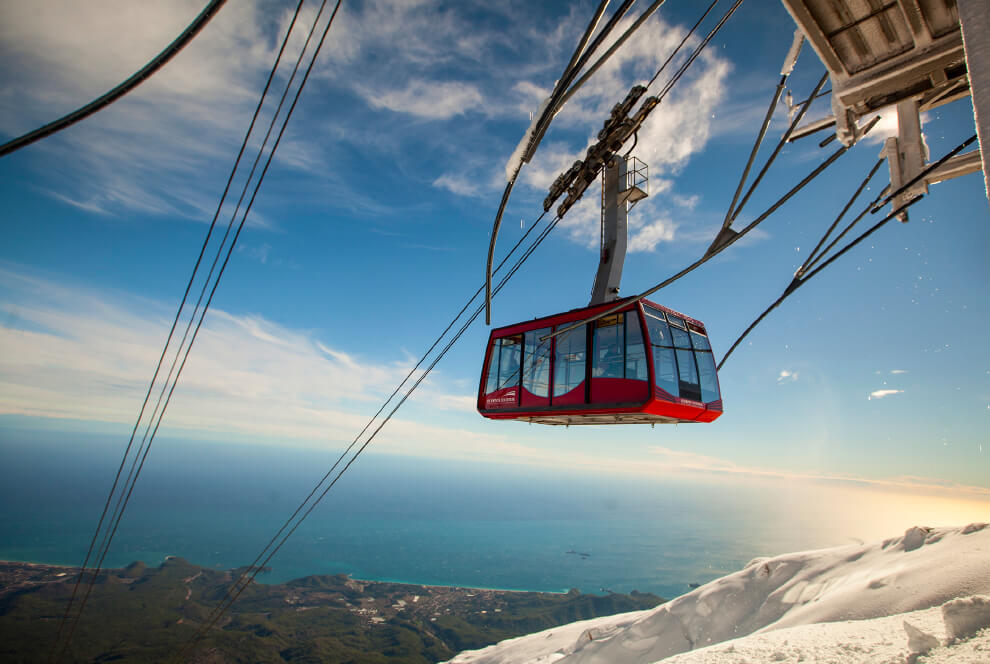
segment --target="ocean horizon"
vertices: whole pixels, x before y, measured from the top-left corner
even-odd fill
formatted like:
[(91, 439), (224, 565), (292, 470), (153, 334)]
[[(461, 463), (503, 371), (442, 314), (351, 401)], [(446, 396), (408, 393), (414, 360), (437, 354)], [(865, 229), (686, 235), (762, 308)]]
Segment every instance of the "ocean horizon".
[[(271, 571), (258, 576), (259, 583), (277, 583), (312, 575), (346, 574), (362, 580), (424, 585), (550, 592), (651, 592), (669, 599), (740, 568), (755, 557), (851, 542), (851, 536), (782, 509), (780, 492), (718, 479), (625, 477), (544, 469), (369, 454), (361, 457), (270, 563)], [(198, 443), (163, 438), (156, 442), (103, 567), (116, 568), (138, 561), (157, 566), (170, 555), (204, 567), (231, 569), (250, 564), (341, 451)], [(127, 438), (0, 428), (0, 560), (79, 566), (83, 561)]]

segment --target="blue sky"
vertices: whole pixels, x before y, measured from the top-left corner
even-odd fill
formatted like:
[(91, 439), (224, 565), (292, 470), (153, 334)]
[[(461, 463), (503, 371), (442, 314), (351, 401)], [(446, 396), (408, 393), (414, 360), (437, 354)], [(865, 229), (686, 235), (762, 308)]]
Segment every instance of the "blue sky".
[[(504, 181), (504, 164), (568, 58), (595, 3), (434, 3), (345, 2), (259, 197), (166, 418), (163, 433), (197, 440), (338, 448), (349, 441), (483, 279), (488, 236)], [(487, 330), (477, 322), (374, 444), (381, 453), (657, 475), (692, 474), (741, 480), (817, 482), (987, 500), (990, 488), (990, 381), (987, 198), (979, 175), (936, 185), (904, 224), (891, 223), (788, 300), (739, 348), (720, 374), (726, 414), (714, 424), (673, 427), (552, 428), (486, 421), (474, 411), (474, 396)], [(0, 160), (0, 422), (11, 428), (128, 432), (292, 7), (286, 2), (247, 0), (229, 3), (196, 40), (158, 75), (112, 107), (67, 131)], [(749, 0), (641, 131), (636, 155), (650, 165), (651, 197), (632, 210), (623, 294), (637, 293), (687, 265), (703, 252), (720, 224), (789, 45), (794, 26), (777, 1)], [(0, 136), (10, 138), (61, 115), (110, 88), (150, 59), (199, 12), (202, 0), (150, 3), (36, 1), (5, 6), (0, 34)], [(874, 161), (894, 119), (885, 116), (877, 132), (746, 239), (654, 299), (706, 322), (718, 357), (779, 292)], [(633, 84), (647, 80), (700, 11), (696, 3), (671, 0), (556, 119), (533, 163), (526, 165), (507, 211), (499, 246), (506, 251), (539, 213), (547, 185), (583, 151), (612, 106)], [(494, 323), (501, 325), (586, 304), (597, 261), (597, 193), (592, 188), (495, 302)], [(835, 148), (817, 149), (818, 138), (790, 145), (739, 221), (749, 221)], [(924, 128), (933, 157), (974, 133), (968, 99), (928, 113)], [(790, 82), (796, 100), (806, 95), (824, 70), (807, 47)], [(788, 120), (781, 107), (770, 130), (774, 140)]]

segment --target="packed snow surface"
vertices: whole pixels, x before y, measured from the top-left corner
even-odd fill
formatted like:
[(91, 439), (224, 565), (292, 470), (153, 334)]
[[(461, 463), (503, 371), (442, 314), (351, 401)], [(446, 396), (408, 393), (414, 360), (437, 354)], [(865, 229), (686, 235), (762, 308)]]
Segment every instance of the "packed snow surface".
[(753, 560), (742, 570), (714, 581), (655, 609), (578, 622), (507, 641), (481, 650), (458, 654), (450, 664), (646, 664), (663, 660), (667, 664), (735, 664), (763, 662), (839, 662), (905, 664), (947, 662), (990, 664), (990, 530), (985, 523), (958, 528), (912, 528), (899, 537), (865, 545), (859, 544)]

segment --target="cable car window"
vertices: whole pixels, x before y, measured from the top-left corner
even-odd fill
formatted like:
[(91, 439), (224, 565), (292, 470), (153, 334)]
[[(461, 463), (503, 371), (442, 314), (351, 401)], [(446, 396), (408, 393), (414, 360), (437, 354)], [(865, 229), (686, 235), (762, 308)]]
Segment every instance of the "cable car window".
[(708, 403), (719, 400), (720, 398), (716, 373), (716, 366), (712, 352), (695, 352), (699, 372), (701, 395), (701, 401)]
[(665, 322), (665, 317), (663, 311), (651, 306), (644, 304), (644, 310), (648, 316), (651, 316)]
[(541, 342), (540, 339), (552, 333), (549, 327), (526, 332), (524, 338), (524, 353), (523, 386), (530, 393), (539, 397), (547, 397), (549, 393), (551, 346), (551, 338)]
[(520, 364), (521, 356), (522, 335), (514, 335), (509, 337), (504, 337), (500, 339), (501, 345), (499, 367), (499, 372), (497, 389), (502, 389), (508, 387), (519, 385)]
[(694, 358), (694, 353), (688, 350), (677, 349), (676, 353), (677, 355), (680, 395), (682, 397), (699, 401), (701, 400), (701, 392), (698, 377), (698, 373)]
[[(686, 331), (671, 324), (670, 329), (672, 336), (674, 346), (679, 349), (690, 349), (691, 345), (690, 336)], [(670, 316), (670, 320), (673, 321), (674, 317)]]
[(556, 348), (554, 368), (554, 385), (553, 396), (560, 396), (579, 386), (584, 381), (587, 347), (586, 326), (581, 326), (556, 337)]
[(674, 355), (674, 350), (669, 348), (653, 346), (654, 372), (656, 385), (671, 395), (676, 397), (680, 395), (677, 377), (677, 368)]
[(693, 347), (697, 350), (711, 351), (711, 347), (707, 337), (699, 333), (692, 330), (690, 334)]
[(498, 377), (499, 352), (501, 347), (501, 339), (495, 339), (491, 346), (490, 355), (487, 363), (488, 369), (485, 392), (487, 394), (497, 391)]
[(592, 377), (624, 378), (624, 317), (620, 314), (604, 317), (595, 321), (594, 342), (594, 350), (592, 370)]
[(668, 321), (672, 326), (676, 326), (683, 329), (686, 329), (686, 325), (683, 319), (680, 318), (671, 314), (667, 314)]
[(663, 312), (647, 306), (644, 308), (647, 314), (646, 319), (650, 338), (653, 345), (672, 346), (673, 343), (669, 328), (664, 318)]
[(648, 370), (640, 320), (637, 311), (625, 312), (626, 345), (625, 374), (625, 379), (648, 381)]

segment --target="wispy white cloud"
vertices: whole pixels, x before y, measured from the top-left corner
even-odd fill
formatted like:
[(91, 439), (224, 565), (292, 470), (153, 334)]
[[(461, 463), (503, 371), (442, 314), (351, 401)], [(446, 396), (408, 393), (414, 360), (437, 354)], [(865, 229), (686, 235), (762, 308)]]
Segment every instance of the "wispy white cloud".
[(909, 373), (908, 370), (896, 369), (890, 371), (891, 374), (894, 375), (906, 374)]
[(700, 196), (696, 194), (685, 196), (674, 194), (669, 199), (676, 205), (690, 211), (695, 209), (700, 200)]
[(783, 384), (797, 381), (799, 376), (798, 372), (794, 371), (786, 370), (781, 370), (777, 378), (777, 384)]
[[(271, 30), (272, 8), (262, 0), (246, 0), (226, 5), (195, 40), (161, 70), (118, 102), (80, 123), (26, 149), (43, 160), (57, 160), (61, 168), (44, 171), (52, 197), (81, 209), (107, 215), (137, 212), (209, 221), (219, 190), (248, 123), (263, 82), (274, 60), (277, 36)], [(0, 24), (0, 59), (5, 62), (6, 85), (0, 92), (0, 132), (13, 136), (48, 122), (102, 94), (138, 69), (175, 38), (202, 9), (200, 0), (178, 0), (166, 3), (135, 3), (124, 0), (96, 0), (82, 4), (40, 0), (29, 3), (14, 3), (4, 8), (4, 19)], [(308, 145), (289, 132), (280, 145), (279, 162), (291, 168), (312, 169), (320, 163)], [(285, 23), (291, 15), (291, 8), (280, 8), (275, 15)], [(282, 66), (284, 73), (294, 55), (289, 48)], [(275, 110), (270, 102), (264, 112)]]
[[(211, 310), (166, 417), (165, 428), (179, 435), (230, 437), (276, 443), (333, 445), (350, 442), (380, 402), (412, 367), (409, 357), (392, 363), (372, 362), (305, 331), (294, 330), (261, 317)], [(98, 292), (37, 277), (0, 265), (0, 322), (0, 414), (131, 424), (144, 393), (173, 313), (163, 303), (119, 293)], [(507, 461), (552, 468), (567, 467), (646, 475), (695, 473), (707, 476), (809, 481), (900, 490), (948, 492), (990, 497), (990, 489), (918, 477), (871, 478), (852, 475), (815, 473), (740, 464), (729, 459), (661, 446), (649, 448), (649, 459), (633, 459), (527, 443), (516, 428), (492, 434), (492, 427), (467, 427), (456, 423), (460, 414), (474, 413), (474, 395), (444, 388), (443, 381), (426, 380), (413, 400), (431, 414), (429, 420), (396, 416), (375, 442), (375, 450), (412, 456)]]
[(432, 181), (432, 186), (449, 191), (459, 196), (472, 197), (477, 197), (482, 195), (482, 189), (478, 182), (467, 177), (461, 173), (446, 173)]
[(243, 244), (239, 244), (237, 248), (238, 253), (244, 254), (244, 255), (263, 264), (267, 264), (271, 255), (272, 247), (269, 243), (263, 243), (258, 246), (251, 246)]
[(677, 227), (676, 223), (666, 218), (659, 218), (633, 228), (627, 246), (628, 252), (646, 252), (653, 251), (660, 243), (673, 241)]
[[(706, 50), (681, 81), (654, 111), (639, 132), (635, 154), (650, 166), (651, 197), (636, 206), (630, 216), (630, 224), (640, 223), (640, 229), (631, 228), (629, 251), (653, 251), (660, 242), (674, 242), (678, 225), (665, 214), (664, 209), (674, 205), (690, 211), (699, 204), (697, 195), (672, 194), (668, 197), (663, 195), (672, 189), (674, 177), (696, 153), (704, 149), (712, 133), (714, 108), (726, 97), (726, 82), (732, 67), (728, 61)], [(567, 104), (554, 120), (554, 126), (569, 132), (576, 128), (589, 132), (582, 146), (560, 141), (560, 130), (551, 130), (532, 163), (522, 168), (521, 181), (533, 189), (544, 191), (556, 177), (576, 160), (584, 157), (586, 148), (595, 142), (597, 133), (615, 103), (621, 100), (633, 83), (645, 83), (684, 36), (684, 28), (670, 25), (659, 14), (646, 23)], [(570, 210), (560, 225), (571, 239), (587, 246), (597, 246), (599, 231), (598, 190), (594, 184), (585, 194), (581, 202)], [(538, 100), (539, 85), (527, 88), (531, 100)], [(658, 92), (665, 81), (659, 80), (648, 94)], [(689, 50), (698, 40), (693, 37), (686, 46)]]
[[(304, 331), (290, 329), (259, 316), (234, 314), (211, 308), (187, 364), (165, 421), (166, 428), (202, 433), (240, 435), (277, 441), (292, 439), (315, 442), (349, 441), (363, 426), (377, 405), (410, 370), (408, 362), (381, 363), (354, 355)], [(0, 332), (0, 413), (35, 417), (128, 423), (135, 417), (173, 315), (164, 304), (127, 295), (101, 293), (32, 276), (0, 266), (0, 278), (5, 288), (0, 304), (3, 322)], [(382, 446), (407, 445), (413, 434), (432, 440), (434, 445), (454, 447), (466, 439), (501, 441), (501, 437), (397, 418), (382, 434)], [(472, 396), (445, 391), (429, 379), (417, 397), (420, 403), (446, 410), (464, 410), (474, 406)]]
[(904, 390), (896, 389), (882, 389), (880, 390), (876, 390), (870, 393), (868, 400), (881, 399), (892, 395), (904, 393)]
[(542, 87), (531, 81), (522, 80), (517, 82), (512, 88), (514, 92), (518, 93), (520, 97), (517, 107), (518, 111), (524, 114), (529, 114), (531, 119), (536, 110), (539, 106), (551, 93), (551, 89)]
[(463, 82), (418, 80), (410, 82), (400, 89), (388, 89), (383, 91), (375, 88), (360, 88), (359, 93), (374, 108), (384, 108), (394, 112), (407, 114), (426, 119), (448, 119), (481, 107), (483, 99), (481, 92), (475, 85)]
[(852, 474), (808, 472), (742, 465), (727, 459), (659, 446), (648, 448), (653, 459), (641, 463), (641, 472), (688, 472), (715, 475), (791, 481), (816, 482), (838, 485), (906, 491), (919, 491), (940, 494), (954, 494), (963, 493), (983, 499), (990, 499), (990, 488), (980, 486), (964, 485), (955, 482), (934, 478), (915, 476), (869, 477)]

